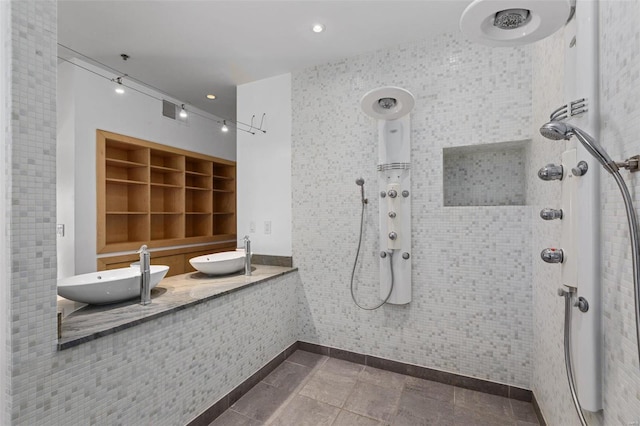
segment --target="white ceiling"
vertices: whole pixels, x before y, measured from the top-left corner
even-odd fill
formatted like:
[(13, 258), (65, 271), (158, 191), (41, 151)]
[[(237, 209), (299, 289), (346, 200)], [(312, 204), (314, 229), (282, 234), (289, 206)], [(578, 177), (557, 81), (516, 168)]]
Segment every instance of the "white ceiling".
[[(458, 31), (458, 22), (463, 10), (472, 0), (374, 1), (313, 1), (309, 0), (289, 1), (213, 1), (174, 0), (170, 1), (78, 1), (60, 0), (58, 4), (58, 42), (92, 58), (157, 88), (188, 105), (192, 105), (224, 118), (235, 118), (236, 86), (241, 84), (407, 42), (425, 39), (439, 33)], [(323, 23), (327, 30), (320, 34), (313, 33), (310, 26), (317, 22)], [(72, 56), (68, 50), (60, 48), (59, 55), (66, 57)], [(209, 92), (219, 97), (211, 102), (204, 97)], [(120, 58), (122, 52), (131, 56), (126, 62)]]

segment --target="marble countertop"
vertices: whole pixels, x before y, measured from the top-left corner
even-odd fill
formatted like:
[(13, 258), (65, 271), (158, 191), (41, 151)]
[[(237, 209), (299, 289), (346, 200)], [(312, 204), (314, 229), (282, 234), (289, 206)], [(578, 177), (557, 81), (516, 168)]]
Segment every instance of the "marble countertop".
[(58, 341), (58, 350), (64, 350), (81, 344), (116, 332), (179, 310), (185, 309), (198, 304), (271, 279), (297, 270), (297, 268), (260, 265), (253, 265), (252, 276), (245, 276), (243, 272), (236, 274), (219, 277), (208, 276), (198, 272), (194, 272), (165, 278), (151, 291), (152, 301), (150, 305), (142, 306), (134, 299), (120, 303), (100, 306), (96, 305), (89, 305), (72, 313), (64, 318), (62, 322), (62, 336)]

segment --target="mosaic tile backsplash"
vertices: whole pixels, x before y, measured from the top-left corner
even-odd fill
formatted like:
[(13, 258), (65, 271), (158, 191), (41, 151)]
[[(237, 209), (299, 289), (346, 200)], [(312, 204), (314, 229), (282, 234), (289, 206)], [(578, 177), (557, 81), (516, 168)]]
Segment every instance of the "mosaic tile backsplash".
[[(531, 138), (531, 48), (491, 49), (471, 44), (456, 35), (443, 35), (431, 40), (379, 51), (297, 72), (292, 76), (293, 124), (292, 147), (293, 201), (293, 257), (302, 279), (304, 296), (301, 303), (302, 340), (528, 388), (530, 383), (532, 341), (530, 208), (522, 206), (443, 207), (443, 148), (526, 140)], [(372, 188), (377, 188), (377, 123), (361, 111), (359, 101), (367, 91), (383, 85), (401, 86), (416, 95), (416, 105), (411, 115), (412, 137), (412, 233), (413, 302), (401, 306), (387, 305), (373, 312), (359, 310), (350, 299), (349, 282), (358, 239), (361, 199), (354, 179), (363, 176), (369, 202), (366, 208), (362, 254), (355, 273), (355, 292), (361, 304), (374, 305), (379, 299), (377, 225), (379, 198)]]

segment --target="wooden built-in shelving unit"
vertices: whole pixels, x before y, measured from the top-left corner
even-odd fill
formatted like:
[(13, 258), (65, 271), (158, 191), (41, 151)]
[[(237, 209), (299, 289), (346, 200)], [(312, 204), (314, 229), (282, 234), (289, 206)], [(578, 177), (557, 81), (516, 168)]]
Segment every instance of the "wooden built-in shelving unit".
[(106, 253), (138, 249), (143, 243), (152, 248), (236, 240), (236, 166), (234, 162), (109, 132), (97, 130), (97, 253)]

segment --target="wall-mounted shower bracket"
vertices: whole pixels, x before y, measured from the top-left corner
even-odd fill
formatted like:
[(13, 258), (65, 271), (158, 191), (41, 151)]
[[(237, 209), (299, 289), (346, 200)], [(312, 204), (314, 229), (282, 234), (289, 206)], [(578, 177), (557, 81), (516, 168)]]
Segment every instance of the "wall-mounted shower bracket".
[(616, 164), (619, 168), (623, 168), (631, 172), (636, 172), (640, 170), (640, 155), (636, 155), (631, 157), (630, 157), (622, 162), (616, 162)]

